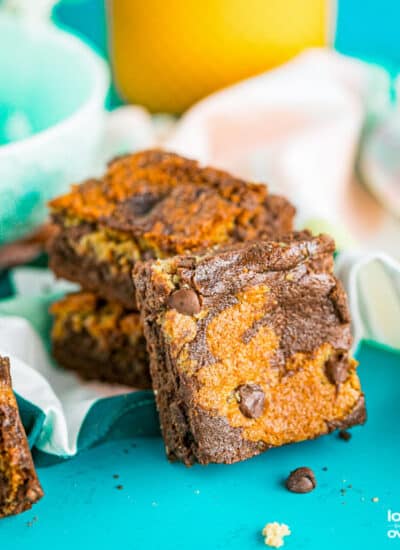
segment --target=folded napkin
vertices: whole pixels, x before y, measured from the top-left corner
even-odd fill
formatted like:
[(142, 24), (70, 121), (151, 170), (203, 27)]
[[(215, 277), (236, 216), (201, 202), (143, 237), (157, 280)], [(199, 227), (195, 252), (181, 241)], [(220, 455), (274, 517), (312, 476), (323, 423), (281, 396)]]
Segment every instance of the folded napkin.
[[(116, 153), (161, 144), (167, 148), (254, 180), (267, 182), (272, 191), (287, 195), (298, 206), (298, 225), (331, 232), (336, 237), (340, 251), (337, 260), (337, 271), (348, 289), (357, 345), (365, 337), (400, 350), (400, 264), (386, 252), (394, 251), (398, 253), (399, 222), (387, 214), (353, 178), (360, 139), (373, 129), (375, 120), (390, 110), (389, 78), (383, 70), (326, 50), (314, 50), (301, 55), (284, 66), (216, 93), (195, 106), (174, 125), (170, 117), (153, 119), (139, 107), (122, 107), (110, 116), (107, 150)], [(30, 404), (33, 408), (29, 414), (33, 444), (44, 453), (60, 456), (72, 456), (81, 449), (113, 434), (154, 433), (157, 428), (152, 392), (134, 392), (130, 389), (82, 382), (74, 374), (55, 369), (48, 353), (50, 320), (47, 310), (51, 301), (72, 287), (56, 281), (48, 271), (19, 268), (11, 275), (16, 297), (0, 303), (0, 353), (11, 357), (13, 386), (21, 398), (22, 411)], [(379, 252), (371, 253), (372, 244), (379, 244)]]

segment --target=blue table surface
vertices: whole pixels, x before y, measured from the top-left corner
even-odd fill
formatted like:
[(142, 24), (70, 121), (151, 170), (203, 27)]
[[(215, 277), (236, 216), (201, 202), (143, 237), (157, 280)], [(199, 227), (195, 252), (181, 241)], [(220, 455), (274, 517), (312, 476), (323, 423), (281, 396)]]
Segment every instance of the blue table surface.
[[(260, 531), (267, 521), (287, 522), (293, 532), (284, 546), (289, 549), (382, 549), (400, 546), (400, 538), (388, 539), (388, 530), (396, 535), (396, 525), (387, 520), (388, 510), (400, 512), (400, 478), (398, 474), (400, 450), (398, 423), (400, 411), (400, 356), (369, 345), (363, 345), (359, 353), (360, 373), (367, 400), (369, 419), (365, 426), (353, 429), (353, 438), (346, 443), (334, 434), (312, 441), (273, 450), (245, 462), (229, 466), (221, 465), (185, 467), (180, 464), (169, 464), (165, 458), (161, 437), (109, 442), (82, 453), (73, 459), (38, 471), (47, 496), (31, 510), (21, 515), (3, 520), (0, 525), (0, 550), (39, 549), (103, 548), (152, 549), (248, 549), (265, 548)], [(282, 484), (289, 471), (303, 465), (313, 467), (319, 485), (314, 492), (304, 495), (290, 494)]]

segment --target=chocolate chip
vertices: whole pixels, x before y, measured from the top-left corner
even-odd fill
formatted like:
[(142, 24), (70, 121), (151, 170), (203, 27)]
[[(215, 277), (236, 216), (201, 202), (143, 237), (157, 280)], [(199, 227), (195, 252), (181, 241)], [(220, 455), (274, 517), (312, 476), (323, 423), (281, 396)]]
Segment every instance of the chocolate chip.
[(262, 389), (258, 384), (249, 383), (247, 384), (241, 385), (236, 388), (235, 393), (239, 405), (239, 409), (243, 415), (249, 418), (257, 418), (261, 416), (264, 410), (265, 400), (265, 395)]
[(351, 433), (345, 430), (340, 430), (338, 436), (339, 434), (339, 438), (347, 442), (348, 441), (350, 440), (352, 436)]
[(176, 309), (179, 313), (187, 315), (193, 315), (199, 313), (201, 308), (199, 299), (195, 291), (191, 289), (186, 289), (184, 288), (173, 292), (169, 297), (167, 306), (172, 309)]
[(310, 468), (306, 467), (301, 467), (292, 471), (286, 481), (286, 486), (289, 491), (296, 493), (307, 493), (312, 491), (317, 485), (314, 473)]
[(333, 356), (328, 359), (325, 364), (325, 372), (327, 377), (332, 384), (338, 385), (345, 381), (347, 377), (349, 364), (347, 354), (340, 352)]

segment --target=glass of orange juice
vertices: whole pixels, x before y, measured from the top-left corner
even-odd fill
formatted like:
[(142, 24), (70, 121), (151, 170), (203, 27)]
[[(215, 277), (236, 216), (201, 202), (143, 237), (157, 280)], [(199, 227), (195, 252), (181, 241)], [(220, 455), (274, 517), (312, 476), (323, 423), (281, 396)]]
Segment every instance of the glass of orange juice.
[(304, 48), (325, 45), (329, 42), (329, 23), (332, 7), (330, 0), (145, 0), (108, 0), (108, 12), (111, 56), (116, 84), (121, 94), (128, 102), (142, 104), (153, 112), (181, 113), (192, 104), (215, 90), (247, 77), (264, 71), (288, 60)]

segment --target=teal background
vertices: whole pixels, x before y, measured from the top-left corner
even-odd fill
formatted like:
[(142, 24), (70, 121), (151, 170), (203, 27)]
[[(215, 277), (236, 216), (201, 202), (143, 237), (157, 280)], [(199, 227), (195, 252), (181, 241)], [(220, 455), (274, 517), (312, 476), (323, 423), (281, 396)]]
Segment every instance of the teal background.
[[(362, 383), (367, 396), (369, 419), (365, 427), (353, 429), (353, 439), (347, 444), (334, 434), (317, 440), (274, 450), (254, 459), (235, 465), (186, 468), (179, 464), (169, 464), (165, 459), (162, 440), (157, 433), (155, 412), (150, 394), (144, 404), (129, 410), (105, 436), (107, 441), (81, 453), (76, 458), (49, 466), (39, 466), (38, 472), (46, 494), (45, 498), (28, 513), (1, 521), (0, 526), (0, 550), (16, 550), (29, 548), (58, 549), (82, 548), (173, 549), (241, 549), (265, 548), (260, 532), (266, 522), (275, 521), (288, 523), (292, 531), (284, 547), (290, 549), (380, 549), (400, 547), (400, 539), (388, 540), (387, 530), (394, 527), (387, 522), (387, 510), (400, 511), (400, 481), (398, 473), (400, 450), (398, 423), (400, 411), (400, 356), (365, 342), (358, 353)], [(342, 0), (339, 4), (336, 46), (339, 51), (384, 63), (395, 72), (400, 64), (399, 0)], [(100, 0), (84, 0), (80, 2), (63, 2), (55, 14), (59, 20), (86, 35), (102, 50), (106, 51), (106, 43), (103, 4)], [(284, 489), (282, 483), (291, 469), (303, 465), (311, 466), (317, 475), (318, 487), (312, 494), (295, 496)], [(25, 422), (33, 442), (38, 420), (20, 400)], [(7, 277), (2, 278), (3, 295), (9, 291)], [(103, 410), (97, 410), (99, 430), (103, 423)], [(134, 433), (138, 425), (143, 426), (141, 435)], [(35, 456), (39, 464), (45, 464), (44, 457)], [(372, 497), (379, 497), (379, 503), (372, 502)]]

